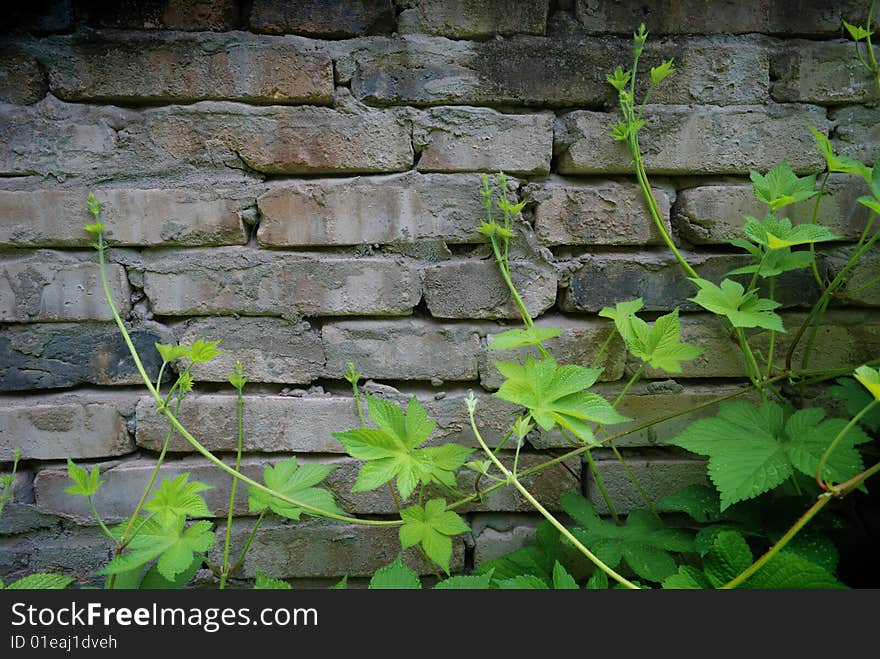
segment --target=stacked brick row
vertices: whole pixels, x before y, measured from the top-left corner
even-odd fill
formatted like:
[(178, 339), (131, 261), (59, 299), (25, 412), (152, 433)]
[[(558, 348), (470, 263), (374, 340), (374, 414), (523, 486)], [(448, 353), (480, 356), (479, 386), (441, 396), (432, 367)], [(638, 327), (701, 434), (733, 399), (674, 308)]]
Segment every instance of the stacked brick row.
[[(84, 504), (66, 493), (65, 458), (101, 466), (106, 483), (95, 503), (107, 522), (122, 520), (139, 497), (167, 430), (150, 400), (106, 305), (86, 224), (88, 192), (94, 192), (105, 210), (109, 288), (151, 375), (160, 365), (152, 344), (220, 338), (223, 355), (193, 369), (197, 389), (182, 407), (181, 419), (209, 449), (228, 456), (235, 448), (235, 399), (225, 382), (237, 358), (246, 370), (244, 473), (258, 478), (265, 466), (290, 455), (337, 464), (328, 481), (342, 507), (354, 515), (392, 515), (395, 506), (385, 491), (353, 496), (357, 467), (330, 433), (359, 425), (343, 374), (350, 361), (363, 371), (369, 392), (401, 401), (416, 394), (439, 424), (432, 441), (476, 444), (468, 426), (464, 395), (474, 389), (487, 438), (497, 443), (518, 410), (490, 395), (502, 382), (492, 360), (485, 348), (492, 334), (516, 325), (517, 313), (479, 232), (481, 174), (508, 173), (508, 196), (527, 203), (513, 251), (512, 277), (538, 324), (567, 330), (552, 344), (559, 361), (588, 364), (613, 327), (596, 313), (604, 306), (641, 295), (649, 313), (681, 308), (683, 339), (707, 349), (674, 377), (651, 368), (621, 409), (640, 424), (733, 391), (744, 376), (744, 364), (720, 325), (687, 299), (694, 291), (666, 250), (644, 207), (625, 148), (608, 134), (618, 117), (606, 73), (630, 61), (631, 31), (643, 20), (651, 32), (642, 67), (673, 57), (678, 71), (650, 98), (642, 140), (660, 209), (682, 250), (703, 276), (716, 281), (745, 261), (727, 242), (739, 236), (743, 214), (760, 215), (747, 175), (785, 160), (800, 174), (825, 170), (808, 127), (828, 135), (838, 152), (872, 164), (880, 152), (878, 93), (840, 29), (840, 19), (861, 20), (865, 3), (804, 1), (793, 14), (781, 0), (762, 0), (757, 11), (726, 2), (706, 13), (702, 3), (509, 0), (154, 1), (102, 7), (69, 0), (33, 3), (11, 18), (0, 49), (0, 460), (23, 452), (16, 497), (0, 519), (0, 575), (55, 568), (83, 577), (106, 560), (108, 548)], [(261, 570), (300, 582), (370, 574), (398, 552), (396, 532), (313, 520), (295, 524), (274, 521), (259, 535), (242, 576)], [(499, 490), (464, 511), (474, 533), (456, 544), (453, 568), (460, 571), (522, 543), (537, 520), (526, 502), (512, 490)], [(880, 353), (880, 298), (877, 288), (865, 290), (826, 314), (815, 368), (856, 365)], [(620, 442), (634, 471), (656, 499), (688, 483), (705, 481), (704, 464), (662, 446), (687, 420), (678, 418), (630, 435)], [(854, 201), (867, 190), (851, 177), (833, 175), (818, 215), (842, 239), (818, 256), (822, 272), (834, 271), (864, 228), (868, 212)], [(213, 485), (206, 498), (222, 529), (231, 483), (176, 437), (163, 476), (186, 472)], [(562, 492), (579, 487), (603, 512), (607, 508), (576, 460), (531, 476), (527, 483), (551, 510)], [(795, 328), (817, 291), (810, 274), (797, 273), (781, 289), (785, 324)], [(598, 465), (620, 511), (641, 505), (618, 462), (598, 452)], [(612, 397), (633, 370), (617, 338), (603, 358), (600, 392)], [(532, 438), (520, 465), (535, 465), (566, 445), (560, 436), (546, 432)], [(242, 543), (251, 523), (245, 488), (238, 489), (234, 535)], [(853, 286), (878, 274), (876, 254), (853, 272)], [(807, 221), (813, 208), (791, 206), (792, 221)]]

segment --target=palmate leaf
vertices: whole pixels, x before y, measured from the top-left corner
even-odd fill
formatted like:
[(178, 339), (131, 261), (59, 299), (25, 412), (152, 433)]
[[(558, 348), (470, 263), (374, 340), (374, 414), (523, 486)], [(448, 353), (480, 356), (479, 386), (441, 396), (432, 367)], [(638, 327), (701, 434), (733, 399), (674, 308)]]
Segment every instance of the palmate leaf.
[(628, 347), (630, 346), (635, 336), (632, 326), (632, 320), (637, 312), (643, 307), (643, 301), (641, 297), (630, 301), (618, 302), (614, 308), (609, 307), (605, 307), (599, 312), (599, 316), (612, 319), (618, 332)]
[(690, 278), (699, 289), (696, 296), (689, 299), (711, 312), (727, 317), (734, 327), (748, 328), (759, 327), (785, 333), (781, 318), (773, 310), (779, 307), (781, 303), (759, 297), (756, 291), (745, 292), (743, 285), (729, 279), (724, 279), (719, 286), (707, 280), (699, 278)]
[[(296, 457), (292, 457), (274, 466), (267, 466), (264, 471), (263, 481), (267, 487), (289, 497), (328, 512), (344, 514), (337, 505), (331, 492), (314, 486), (321, 482), (337, 466), (312, 463), (297, 464)], [(249, 511), (260, 512), (268, 508), (277, 514), (290, 519), (299, 520), (302, 514), (314, 515), (318, 514), (282, 500), (250, 485), (248, 489), (249, 501)]]
[(154, 514), (156, 520), (162, 524), (169, 523), (174, 517), (209, 517), (211, 513), (204, 499), (199, 493), (211, 489), (213, 487), (197, 481), (188, 482), (189, 474), (183, 473), (170, 480), (166, 477), (162, 481), (160, 486), (154, 490), (151, 497), (144, 505), (145, 510)]
[(798, 177), (791, 169), (787, 162), (783, 161), (774, 167), (764, 175), (754, 170), (750, 171), (750, 178), (752, 182), (754, 194), (757, 200), (769, 205), (771, 212), (790, 204), (810, 198), (817, 194), (815, 188), (816, 174), (803, 177)]
[(815, 224), (799, 224), (793, 226), (788, 218), (777, 218), (770, 213), (762, 220), (749, 216), (745, 216), (746, 222), (744, 232), (752, 241), (769, 249), (774, 250), (812, 243), (838, 240), (840, 237), (832, 233), (825, 227)]
[(533, 326), (525, 329), (512, 329), (496, 334), (491, 335), (491, 341), (487, 347), (490, 350), (500, 350), (513, 348), (530, 345), (539, 345), (544, 341), (553, 338), (562, 334), (562, 330), (557, 328), (541, 328)]
[(846, 173), (857, 175), (862, 177), (867, 181), (871, 181), (871, 170), (861, 162), (851, 158), (843, 156), (839, 156), (834, 153), (833, 146), (829, 138), (825, 134), (821, 133), (811, 126), (809, 129), (815, 138), (817, 147), (822, 153), (825, 158), (827, 166), (829, 172)]
[(414, 571), (403, 563), (401, 555), (398, 554), (394, 562), (384, 567), (377, 570), (372, 577), (369, 584), (369, 589), (387, 589), (398, 590), (421, 589), (422, 587), (419, 577)]
[(566, 493), (561, 500), (563, 509), (579, 526), (571, 530), (573, 535), (592, 550), (594, 554), (613, 569), (624, 560), (638, 576), (649, 581), (661, 582), (676, 571), (676, 563), (669, 552), (688, 552), (694, 549), (693, 538), (684, 530), (668, 528), (657, 515), (646, 510), (634, 510), (628, 515), (625, 527), (603, 521), (595, 511), (590, 501), (572, 493)]
[(512, 578), (503, 580), (496, 580), (496, 584), (499, 589), (506, 590), (548, 590), (551, 588), (545, 580), (533, 575), (518, 575)]
[[(738, 502), (755, 497), (781, 484), (796, 470), (808, 476), (814, 475), (822, 454), (846, 422), (840, 419), (823, 420), (824, 411), (817, 408), (801, 410), (787, 416), (781, 405), (768, 401), (758, 407), (748, 401), (722, 402), (715, 417), (695, 421), (679, 435), (668, 443), (709, 458), (708, 474), (721, 496), (721, 511)], [(824, 474), (840, 482), (862, 470), (860, 457), (853, 445), (870, 440), (860, 429), (852, 428), (828, 460)]]
[(729, 272), (728, 276), (734, 275), (758, 273), (762, 278), (774, 277), (785, 272), (809, 267), (815, 259), (815, 253), (805, 250), (794, 252), (788, 247), (770, 250), (763, 254), (758, 248), (758, 263), (738, 268)]
[[(874, 399), (869, 391), (853, 378), (839, 378), (834, 386), (828, 392), (833, 398), (844, 401), (844, 409), (848, 415), (853, 416), (857, 414)], [(876, 432), (880, 427), (880, 408), (876, 407), (859, 418), (859, 423), (870, 430)]]
[(620, 415), (604, 398), (584, 390), (594, 384), (601, 371), (576, 365), (560, 365), (549, 355), (539, 360), (527, 355), (523, 365), (512, 362), (495, 362), (495, 366), (507, 378), (494, 395), (510, 402), (527, 408), (535, 422), (546, 431), (559, 425), (587, 443), (596, 443), (589, 422), (611, 424), (626, 422), (631, 419)]
[(426, 502), (424, 509), (418, 504), (400, 511), (403, 524), (398, 531), (402, 548), (406, 549), (420, 543), (428, 557), (440, 566), (448, 575), (450, 561), (452, 554), (452, 536), (470, 531), (470, 529), (458, 514), (446, 509), (446, 501), (442, 499), (433, 499)]
[(269, 576), (260, 570), (256, 570), (255, 577), (254, 590), (288, 590), (292, 588), (291, 584), (281, 579), (274, 578)]
[(434, 589), (449, 590), (485, 590), (489, 589), (492, 580), (493, 570), (490, 570), (485, 573), (477, 575), (456, 575), (440, 581), (435, 585)]
[(89, 497), (95, 494), (105, 481), (100, 480), (100, 473), (97, 465), (93, 466), (90, 472), (77, 465), (69, 458), (67, 458), (68, 475), (70, 479), (74, 481), (74, 484), (66, 488), (64, 492), (80, 496)]

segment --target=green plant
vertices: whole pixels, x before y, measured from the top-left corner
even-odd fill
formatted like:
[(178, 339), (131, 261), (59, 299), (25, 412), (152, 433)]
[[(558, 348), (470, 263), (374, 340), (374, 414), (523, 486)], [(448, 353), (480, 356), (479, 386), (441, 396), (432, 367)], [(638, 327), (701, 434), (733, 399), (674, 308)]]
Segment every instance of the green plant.
[(13, 455), (13, 461), (11, 470), (9, 474), (0, 475), (0, 514), (1, 516), (5, 506), (12, 497), (14, 490), (14, 486), (16, 474), (21, 455), (20, 450), (16, 449)]

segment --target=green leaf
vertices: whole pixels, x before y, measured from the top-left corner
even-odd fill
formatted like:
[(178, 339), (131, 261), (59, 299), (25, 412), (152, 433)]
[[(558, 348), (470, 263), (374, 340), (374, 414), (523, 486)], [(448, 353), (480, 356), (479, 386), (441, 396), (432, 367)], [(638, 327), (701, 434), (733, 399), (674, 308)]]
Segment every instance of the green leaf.
[(600, 310), (599, 316), (613, 319), (618, 332), (622, 337), (628, 348), (636, 337), (632, 325), (632, 320), (637, 312), (643, 307), (643, 301), (641, 297), (636, 299), (617, 303), (614, 308), (606, 307)]
[(609, 586), (608, 575), (600, 569), (596, 568), (585, 585), (585, 589), (590, 590), (607, 590)]
[(740, 587), (751, 589), (783, 589), (787, 590), (800, 589), (816, 590), (821, 589), (843, 589), (848, 588), (832, 574), (822, 567), (791, 551), (783, 550), (770, 559), (765, 565), (743, 583)]
[(59, 590), (67, 588), (75, 579), (67, 576), (49, 573), (33, 573), (21, 578), (5, 587), (6, 590)]
[(395, 590), (414, 589), (421, 589), (421, 583), (418, 576), (414, 571), (404, 564), (400, 555), (398, 555), (394, 562), (376, 571), (370, 581), (369, 589), (391, 589)]
[(624, 71), (619, 65), (613, 73), (606, 76), (606, 79), (615, 89), (620, 90), (624, 89), (628, 83), (631, 75), (631, 71)]
[(241, 392), (248, 380), (244, 375), (243, 367), (239, 359), (238, 361), (237, 359), (234, 372), (228, 376), (228, 380), (232, 386)]
[(657, 510), (663, 512), (684, 512), (697, 522), (707, 523), (717, 520), (720, 515), (718, 494), (708, 487), (703, 485), (689, 485), (664, 498), (656, 506)]
[[(314, 486), (321, 482), (337, 466), (314, 463), (297, 464), (296, 456), (293, 456), (273, 466), (267, 466), (264, 471), (263, 478), (266, 487), (288, 497), (328, 512), (344, 514), (337, 505), (331, 492)], [(253, 512), (261, 512), (267, 508), (279, 515), (290, 519), (299, 520), (302, 514), (318, 515), (297, 505), (289, 503), (253, 486), (248, 486), (249, 510)]]
[[(833, 387), (828, 391), (833, 398), (846, 402), (844, 408), (848, 415), (853, 416), (857, 414), (874, 399), (869, 391), (853, 378), (839, 378)], [(880, 430), (880, 408), (875, 408), (862, 416), (859, 421), (863, 426), (874, 432)]]
[(862, 163), (851, 158), (834, 155), (833, 146), (830, 140), (825, 134), (821, 133), (811, 126), (810, 130), (814, 136), (818, 148), (822, 153), (825, 158), (829, 172), (846, 173), (857, 175), (862, 177), (867, 181), (871, 181), (871, 171)]
[(704, 559), (703, 569), (708, 580), (713, 587), (719, 588), (738, 576), (752, 564), (753, 555), (742, 535), (734, 531), (722, 531), (715, 536), (712, 548)]
[(197, 339), (190, 348), (189, 358), (195, 363), (199, 363), (208, 362), (221, 353), (216, 347), (221, 341), (206, 341), (202, 338)]
[(271, 577), (260, 570), (256, 570), (255, 577), (254, 590), (289, 590), (292, 588), (290, 584), (284, 580)]
[(513, 590), (548, 590), (549, 586), (545, 580), (533, 575), (519, 575), (510, 579), (495, 581), (500, 589)]
[(754, 194), (757, 200), (769, 205), (771, 212), (790, 204), (810, 198), (817, 194), (815, 188), (816, 174), (803, 177), (796, 176), (787, 162), (783, 161), (775, 166), (763, 176), (755, 170), (750, 171), (750, 178), (752, 182)]
[(826, 227), (815, 224), (801, 224), (793, 226), (787, 218), (777, 218), (769, 213), (762, 221), (747, 215), (744, 231), (751, 240), (771, 250), (776, 250), (798, 245), (837, 240), (841, 237), (831, 233)]
[(672, 59), (665, 61), (657, 67), (651, 67), (650, 72), (652, 84), (657, 85), (674, 72), (673, 63)]
[(834, 543), (828, 536), (808, 530), (799, 532), (785, 547), (785, 551), (794, 553), (829, 572), (833, 573), (837, 568), (839, 561), (839, 554)]
[[(157, 565), (153, 565), (145, 574), (140, 584), (139, 588), (143, 590), (178, 590), (184, 588), (188, 582), (192, 579), (204, 563), (204, 558), (200, 555), (195, 555), (188, 568), (178, 574), (172, 579), (168, 579), (161, 574)], [(117, 584), (118, 582), (121, 575), (117, 575)]]
[(785, 333), (781, 318), (773, 310), (779, 307), (781, 303), (758, 297), (756, 290), (746, 293), (742, 285), (730, 279), (723, 280), (720, 286), (700, 278), (690, 278), (700, 288), (696, 296), (689, 299), (711, 312), (727, 317), (734, 327), (750, 328), (759, 327)]
[(539, 361), (527, 355), (523, 365), (512, 362), (495, 362), (495, 366), (507, 378), (494, 395), (510, 402), (527, 408), (535, 422), (546, 431), (559, 425), (587, 443), (595, 443), (592, 429), (586, 422), (609, 424), (621, 423), (632, 420), (619, 414), (606, 400), (595, 394), (584, 391), (596, 381), (601, 371), (574, 365), (559, 366), (549, 354)]
[(611, 132), (612, 138), (616, 141), (625, 141), (629, 138), (630, 130), (629, 126), (624, 122), (616, 124), (611, 125)]
[(162, 481), (160, 486), (154, 490), (151, 497), (144, 505), (145, 510), (154, 514), (156, 520), (161, 524), (167, 524), (177, 517), (210, 517), (211, 513), (203, 497), (198, 494), (213, 487), (197, 481), (188, 482), (189, 474), (183, 473), (170, 480), (166, 477)]
[(862, 196), (857, 199), (857, 202), (873, 211), (875, 213), (880, 213), (880, 200), (873, 197), (867, 196)]
[(613, 569), (624, 560), (637, 575), (649, 581), (661, 582), (676, 571), (676, 564), (669, 552), (688, 552), (694, 549), (693, 541), (688, 533), (682, 530), (667, 528), (662, 520), (655, 514), (647, 510), (634, 510), (628, 515), (625, 527), (603, 521), (595, 511), (590, 501), (578, 495), (566, 492), (561, 499), (562, 508), (580, 526), (571, 530), (572, 534), (592, 550), (594, 554)]
[(632, 327), (635, 337), (630, 348), (633, 355), (642, 359), (647, 362), (653, 367), (673, 373), (681, 372), (681, 362), (691, 360), (704, 353), (703, 349), (680, 340), (680, 325), (678, 308), (671, 313), (659, 317), (651, 328), (643, 321), (635, 316), (631, 318)]
[(555, 561), (552, 575), (553, 583), (553, 588), (557, 590), (569, 589), (578, 590), (579, 587), (576, 581), (565, 569), (559, 561)]
[(74, 485), (67, 487), (64, 492), (80, 496), (89, 497), (94, 495), (105, 481), (100, 480), (100, 473), (97, 465), (92, 467), (91, 472), (87, 472), (84, 468), (78, 466), (68, 457), (67, 462), (69, 478), (74, 481)]
[(347, 574), (338, 582), (329, 588), (332, 589), (337, 589), (342, 590), (347, 589)]
[(470, 529), (458, 514), (453, 511), (446, 510), (446, 500), (437, 498), (428, 501), (423, 509), (419, 504), (400, 511), (403, 523), (399, 530), (399, 536), (402, 548), (406, 549), (420, 543), (428, 557), (440, 566), (449, 575), (449, 565), (452, 554), (452, 543), (451, 536), (468, 532)]
[(880, 371), (866, 365), (862, 365), (855, 369), (854, 374), (855, 379), (872, 395), (875, 400), (880, 400)]
[(843, 20), (843, 24), (853, 39), (858, 42), (866, 39), (873, 34), (873, 32), (860, 25), (853, 25)]
[(678, 567), (678, 572), (666, 578), (662, 583), (662, 589), (708, 589), (712, 587), (709, 581), (701, 571), (691, 566), (683, 565)]
[(83, 227), (85, 231), (94, 235), (100, 235), (105, 229), (105, 224), (100, 222), (96, 222), (85, 224)]
[(814, 260), (815, 256), (813, 252), (804, 250), (793, 253), (789, 247), (769, 250), (764, 254), (759, 248), (758, 263), (738, 268), (731, 271), (727, 275), (751, 274), (757, 272), (763, 278), (774, 277), (788, 271), (802, 269), (810, 266)]
[[(840, 419), (824, 419), (825, 411), (820, 408), (809, 408), (796, 411), (787, 420), (785, 431), (788, 441), (784, 445), (792, 465), (802, 473), (808, 476), (814, 476), (818, 468), (820, 459), (836, 436), (846, 427), (847, 421)], [(854, 476), (863, 471), (864, 467), (861, 455), (855, 446), (871, 440), (859, 427), (853, 427), (846, 433), (830, 455), (824, 467), (822, 478), (828, 482), (841, 482)]]
[(437, 589), (460, 590), (486, 590), (490, 588), (493, 573), (493, 569), (485, 573), (486, 574), (453, 576), (438, 582), (434, 588)]
[(164, 362), (168, 362), (169, 363), (181, 358), (188, 356), (190, 352), (190, 347), (183, 345), (162, 344), (157, 342), (155, 346)]
[(87, 200), (87, 204), (89, 212), (93, 214), (96, 218), (100, 215), (101, 211), (100, 204), (95, 196), (92, 192), (89, 192)]
[(544, 341), (553, 338), (562, 334), (562, 330), (555, 328), (541, 328), (534, 326), (524, 329), (512, 329), (496, 334), (490, 335), (491, 341), (487, 347), (490, 350), (500, 350), (513, 348), (530, 345), (540, 345)]

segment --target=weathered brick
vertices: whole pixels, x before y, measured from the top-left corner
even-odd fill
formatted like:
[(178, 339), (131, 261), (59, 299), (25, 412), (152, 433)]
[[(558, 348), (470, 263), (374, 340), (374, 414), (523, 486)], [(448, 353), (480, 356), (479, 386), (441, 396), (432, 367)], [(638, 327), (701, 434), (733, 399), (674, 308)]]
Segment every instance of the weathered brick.
[[(698, 459), (662, 459), (626, 458), (627, 465), (651, 500), (652, 506), (667, 496), (687, 486), (697, 484), (707, 484), (705, 461)], [(618, 460), (597, 460), (596, 463), (602, 480), (616, 511), (620, 514), (636, 509), (645, 508), (646, 504), (633, 482)], [(608, 506), (591, 474), (588, 481), (588, 497), (599, 514), (609, 514)]]
[[(651, 106), (645, 108), (646, 125), (640, 137), (646, 170), (658, 174), (745, 174), (751, 169), (766, 170), (784, 159), (798, 172), (819, 171), (824, 168), (824, 160), (815, 147), (808, 125), (824, 133), (828, 125), (823, 108), (806, 105), (736, 106), (716, 107)], [(564, 174), (631, 173), (632, 167), (627, 146), (610, 138), (607, 127), (619, 121), (618, 115), (598, 112), (575, 111), (558, 119), (555, 148), (559, 159), (559, 172)]]
[[(469, 319), (520, 318), (519, 312), (494, 260), (457, 260), (443, 263), (425, 269), (424, 297), (431, 314), (436, 318)], [(543, 260), (531, 259), (512, 259), (510, 263), (511, 279), (530, 315), (535, 318), (554, 305), (557, 291), (557, 279), (553, 266)]]
[(311, 330), (308, 323), (290, 321), (279, 318), (241, 316), (236, 317), (192, 319), (172, 327), (181, 344), (190, 344), (200, 338), (220, 341), (221, 354), (210, 362), (195, 364), (190, 372), (197, 381), (227, 382), (229, 374), (234, 373), (235, 361), (240, 360), (250, 382), (275, 382), (291, 384), (305, 384), (311, 382), (324, 368), (324, 354), (319, 334)]
[(546, 28), (549, 0), (445, 0), (421, 0), (418, 4), (421, 26), (426, 33), (442, 35), (459, 39), (490, 36), (496, 34), (504, 35), (521, 34), (543, 34)]
[(30, 396), (26, 398), (6, 398), (0, 411), (0, 461), (11, 460), (14, 450), (19, 449), (23, 459), (83, 459), (122, 455), (134, 451), (134, 444), (127, 431), (127, 418), (133, 415), (137, 396), (125, 393), (88, 393)]
[(144, 289), (156, 313), (164, 315), (267, 314), (286, 316), (307, 315), (406, 315), (419, 302), (420, 282), (415, 268), (398, 259), (341, 257), (329, 258), (319, 255), (268, 253), (245, 248), (220, 248), (211, 250), (163, 251), (145, 262)]
[(839, 34), (841, 19), (861, 15), (865, 9), (863, 1), (852, 0), (830, 3), (819, 0), (801, 0), (794, 6), (788, 0), (763, 0), (756, 6), (733, 2), (713, 3), (709, 11), (704, 0), (658, 0), (648, 3), (608, 3), (591, 0), (576, 0), (575, 8), (578, 19), (589, 31), (629, 34), (641, 23), (645, 23), (653, 34), (697, 34), (710, 33), (745, 34), (749, 33), (831, 35)]
[(454, 243), (484, 241), (478, 230), (480, 217), (485, 213), (479, 193), (480, 178), (473, 174), (454, 175), (431, 174), (423, 175), (411, 172), (403, 175), (294, 181), (275, 186), (257, 199), (261, 220), (257, 236), (259, 244), (272, 247), (377, 244), (433, 239)]
[(68, 527), (54, 527), (18, 536), (0, 537), (0, 572), (7, 583), (31, 573), (46, 572), (76, 577), (79, 584), (86, 585), (102, 586), (105, 578), (93, 575), (96, 571), (106, 566), (113, 554), (112, 544), (98, 527), (85, 528), (72, 525)]
[(529, 546), (534, 544), (535, 531), (538, 521), (533, 519), (528, 524), (525, 520), (517, 519), (518, 525), (513, 525), (509, 522), (510, 516), (506, 515), (499, 519), (492, 519), (480, 528), (476, 528), (476, 523), (472, 524), (474, 531), (474, 565), (479, 566), (486, 561), (502, 557), (525, 546)]
[[(269, 521), (262, 525), (246, 556), (239, 573), (239, 577), (252, 578), (258, 569), (276, 578), (370, 576), (378, 569), (392, 563), (401, 552), (397, 526), (381, 527), (346, 524), (325, 520), (308, 520), (293, 524)], [(237, 519), (232, 525), (232, 555), (238, 555), (252, 529), (252, 522)], [(403, 552), (403, 560), (419, 574), (432, 574), (432, 570), (414, 546)], [(453, 538), (453, 554), (450, 566), (452, 572), (460, 571), (464, 564), (464, 543), (461, 536)], [(208, 555), (214, 561), (222, 558), (222, 554)], [(218, 533), (225, 533), (225, 526), (218, 527)], [(218, 544), (214, 551), (223, 551)]]
[(330, 104), (333, 93), (333, 70), (329, 56), (316, 51), (307, 41), (295, 38), (258, 38), (242, 33), (232, 36), (204, 33), (197, 35), (151, 33), (116, 35), (101, 33), (90, 33), (54, 38), (40, 44), (41, 60), (48, 70), (51, 91), (60, 98), (73, 101), (140, 103), (186, 103), (201, 100), (235, 100), (263, 104), (302, 103)]
[(349, 37), (366, 34), (386, 33), (393, 31), (395, 19), (394, 10), (391, 0), (302, 0), (293, 3), (282, 0), (254, 0), (250, 14), (249, 23), (251, 31), (274, 34), (285, 34), (290, 33), (324, 37)]
[[(684, 310), (700, 310), (700, 306), (688, 299), (696, 295), (696, 288), (671, 254), (661, 252), (637, 254), (592, 254), (581, 257), (582, 266), (573, 272), (563, 296), (560, 307), (563, 311), (597, 312), (607, 306), (613, 307), (617, 302), (642, 297), (645, 309), (649, 311), (667, 311), (677, 308)], [(784, 306), (811, 304), (820, 295), (812, 274), (808, 269), (783, 273), (778, 279), (779, 284), (775, 298)], [(747, 254), (726, 254), (682, 253), (703, 279), (720, 282), (730, 270), (753, 263), (753, 258)], [(747, 284), (751, 275), (731, 277)]]
[(44, 97), (48, 90), (47, 74), (36, 59), (21, 49), (12, 45), (0, 47), (0, 102), (21, 105), (27, 105), (35, 103)]
[(356, 320), (325, 323), (322, 332), (326, 361), (325, 371), (326, 377), (338, 378), (346, 371), (348, 362), (353, 362), (366, 378), (379, 378), (397, 380), (471, 380), (477, 377), (477, 356), (480, 351), (479, 337), (475, 326), (444, 324), (416, 319), (407, 319), (393, 322), (377, 320)]
[[(863, 255), (849, 273), (843, 292), (847, 295), (846, 303), (869, 306), (880, 306), (880, 254), (875, 247)], [(827, 261), (834, 273), (840, 272), (845, 266), (852, 253), (852, 248), (842, 248), (829, 253)], [(855, 290), (862, 286), (866, 287), (861, 290)]]
[[(638, 186), (612, 182), (586, 183), (570, 179), (554, 178), (547, 182), (527, 184), (522, 194), (534, 208), (534, 229), (540, 243), (546, 245), (639, 245), (662, 244), (662, 239), (653, 222)], [(654, 188), (654, 193), (661, 215), (668, 219), (670, 204), (669, 197), (665, 191)]]
[(844, 155), (861, 161), (872, 166), (880, 157), (880, 105), (874, 106), (857, 106), (843, 107), (829, 111), (829, 116), (833, 124), (832, 140), (835, 151), (838, 155)]
[[(678, 231), (683, 238), (694, 244), (723, 244), (735, 239), (743, 239), (744, 215), (761, 218), (767, 213), (767, 206), (755, 199), (751, 183), (721, 183), (684, 189), (679, 191), (673, 211), (673, 220)], [(869, 210), (856, 202), (857, 198), (868, 193), (867, 185), (860, 179), (849, 175), (833, 174), (829, 179), (819, 206), (816, 221), (846, 240), (855, 240), (860, 236), (869, 217)], [(812, 217), (815, 202), (815, 198), (782, 208), (778, 212), (779, 216), (788, 217), (794, 224), (809, 223)]]
[(87, 2), (77, 0), (76, 15), (90, 27), (142, 30), (223, 31), (236, 29), (239, 25), (238, 14), (238, 2), (234, 0), (151, 0), (147, 2), (135, 0)]
[[(852, 309), (826, 312), (819, 330), (808, 368), (813, 369), (836, 369), (859, 365), (876, 357), (880, 348), (880, 318), (874, 311)], [(695, 359), (682, 364), (682, 371), (675, 378), (703, 378), (744, 377), (746, 373), (744, 359), (741, 352), (723, 324), (715, 317), (703, 314), (689, 314), (681, 317), (681, 340), (704, 348), (704, 353)], [(793, 336), (806, 317), (803, 313), (788, 312), (781, 314), (787, 334), (776, 334), (775, 363), (778, 367), (784, 367), (784, 358)], [(768, 332), (761, 332), (749, 339), (753, 350), (763, 355), (768, 354)], [(798, 368), (807, 344), (806, 335), (795, 351), (792, 366)], [(666, 379), (670, 374), (648, 366), (645, 370), (645, 377)], [(750, 337), (755, 333), (747, 330)]]
[(417, 117), (414, 128), (414, 141), (422, 153), (416, 168), (423, 172), (492, 171), (502, 170), (513, 174), (536, 175), (549, 173), (553, 136), (553, 116), (545, 113), (521, 115), (505, 114), (486, 108), (464, 108), (444, 107), (426, 110)]
[[(68, 253), (44, 250), (15, 253), (11, 252), (0, 259), (0, 322), (66, 321), (81, 320), (113, 320), (102, 286), (99, 267), (93, 255), (75, 255)], [(130, 308), (130, 292), (125, 270), (121, 265), (111, 263), (106, 266), (107, 276), (114, 303), (122, 317), (126, 316)]]
[[(142, 382), (125, 343), (115, 324), (91, 322), (11, 325), (0, 326), (0, 390), (7, 391), (69, 387), (84, 383), (104, 385), (117, 384), (141, 384)], [(170, 338), (167, 329), (151, 323), (138, 328), (129, 328), (133, 343), (140, 354), (147, 373), (155, 380), (161, 363), (153, 345), (156, 341), (167, 342)]]
[[(545, 347), (559, 363), (590, 365), (609, 335), (614, 333), (612, 324), (589, 319), (557, 315), (546, 315), (535, 322), (537, 327), (550, 327), (562, 329), (563, 333), (557, 337), (544, 342)], [(528, 353), (534, 357), (540, 356), (537, 349), (531, 347), (505, 350), (483, 350), (480, 354), (480, 379), (482, 386), (488, 389), (498, 389), (504, 379), (492, 362), (522, 360)], [(623, 375), (625, 360), (623, 344), (619, 336), (614, 335), (597, 367), (604, 369), (599, 381), (617, 380)], [(489, 345), (491, 345), (491, 335), (509, 329), (503, 326), (491, 329), (486, 333)]]
[[(3, 508), (3, 514), (0, 518), (0, 537), (32, 533), (39, 530), (56, 526), (59, 521), (59, 517), (39, 513), (33, 503), (18, 503), (10, 500)], [(4, 573), (2, 567), (0, 567), (0, 574)]]
[(816, 42), (812, 41), (786, 40), (785, 44), (774, 50), (771, 71), (774, 81), (771, 97), (778, 102), (797, 102), (821, 104), (861, 103), (879, 101), (880, 97), (877, 84), (855, 56), (853, 41)]
[(0, 244), (14, 246), (87, 246), (95, 240), (81, 228), (94, 219), (88, 211), (86, 201), (90, 190), (94, 192), (102, 208), (101, 221), (106, 225), (105, 236), (113, 245), (211, 245), (244, 244), (247, 240), (241, 216), (253, 202), (256, 192), (246, 198), (240, 191), (220, 185), (213, 189), (131, 189), (113, 188), (43, 189), (28, 191), (0, 191)]

